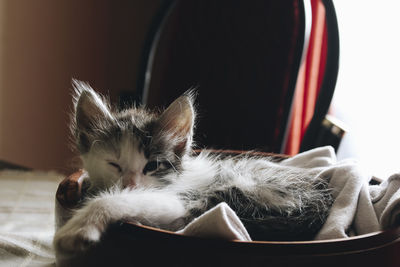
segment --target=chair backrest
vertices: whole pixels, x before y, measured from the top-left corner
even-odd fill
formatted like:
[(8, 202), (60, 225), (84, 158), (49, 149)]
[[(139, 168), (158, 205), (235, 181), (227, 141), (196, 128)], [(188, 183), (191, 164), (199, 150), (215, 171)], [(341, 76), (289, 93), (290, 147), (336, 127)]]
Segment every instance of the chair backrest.
[(198, 92), (197, 102), (199, 114), (195, 139), (200, 147), (239, 149), (259, 149), (272, 152), (280, 152), (288, 122), (298, 72), (303, 52), (305, 36), (305, 20), (304, 3), (300, 0), (277, 1), (273, 0), (224, 0), (216, 1), (212, 0), (192, 1), (177, 0), (164, 2), (161, 14), (156, 19), (157, 27), (152, 28), (149, 45), (145, 50), (144, 61), (141, 77), (138, 88), (143, 88), (143, 103), (150, 107), (165, 106), (191, 87), (196, 87)]
[(323, 145), (334, 145), (338, 146), (341, 140), (336, 141), (327, 139), (328, 140), (323, 140), (323, 132), (324, 128), (322, 126), (324, 118), (328, 112), (335, 89), (339, 68), (339, 54), (340, 49), (339, 42), (339, 32), (337, 19), (335, 9), (332, 0), (322, 0), (325, 8), (325, 13), (327, 33), (327, 50), (324, 75), (321, 87), (319, 90), (318, 96), (314, 110), (313, 116), (307, 128), (304, 136), (301, 142), (300, 151), (301, 152)]

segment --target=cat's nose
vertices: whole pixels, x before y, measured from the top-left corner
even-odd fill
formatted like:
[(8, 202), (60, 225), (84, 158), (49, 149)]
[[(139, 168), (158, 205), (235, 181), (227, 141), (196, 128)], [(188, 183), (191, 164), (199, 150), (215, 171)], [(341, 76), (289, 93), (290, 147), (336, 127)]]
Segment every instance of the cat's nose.
[(123, 185), (124, 187), (135, 188), (137, 185), (140, 178), (140, 174), (133, 172), (129, 172), (123, 179)]

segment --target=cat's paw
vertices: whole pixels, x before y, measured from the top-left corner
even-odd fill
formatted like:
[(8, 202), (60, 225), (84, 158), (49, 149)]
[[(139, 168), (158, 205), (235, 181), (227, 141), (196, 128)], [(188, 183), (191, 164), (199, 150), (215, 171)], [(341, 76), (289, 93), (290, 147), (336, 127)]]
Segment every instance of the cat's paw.
[(99, 242), (101, 237), (102, 233), (101, 227), (95, 224), (79, 223), (73, 221), (69, 221), (69, 222), (57, 231), (54, 237), (53, 244), (56, 251), (69, 253), (74, 252), (84, 251)]

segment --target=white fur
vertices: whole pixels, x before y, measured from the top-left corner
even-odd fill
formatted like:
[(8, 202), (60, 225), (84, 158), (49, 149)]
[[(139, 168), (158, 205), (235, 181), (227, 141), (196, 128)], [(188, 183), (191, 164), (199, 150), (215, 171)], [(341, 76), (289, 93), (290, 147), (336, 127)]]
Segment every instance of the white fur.
[[(256, 197), (256, 200), (270, 208), (280, 210), (297, 208), (300, 196), (290, 193), (283, 197), (273, 191), (274, 188), (286, 188), (290, 186), (296, 187), (298, 182), (304, 182), (305, 178), (310, 175), (309, 170), (283, 166), (265, 159), (249, 158), (230, 158), (223, 160), (219, 160), (209, 156), (208, 152), (204, 152), (196, 157), (190, 157), (183, 160), (184, 170), (177, 180), (165, 189), (174, 192), (189, 192), (192, 190), (197, 190), (202, 191), (205, 195), (212, 194), (217, 190), (226, 190), (227, 188), (236, 187)], [(215, 176), (219, 176), (219, 183), (215, 183)], [(197, 205), (194, 201), (191, 205)], [(176, 177), (171, 177), (172, 181)], [(194, 206), (188, 208), (194, 208)]]
[(109, 224), (121, 220), (137, 221), (147, 224), (169, 229), (174, 227), (175, 224), (181, 227), (182, 223), (177, 220), (184, 216), (186, 211), (182, 203), (176, 195), (168, 192), (151, 189), (144, 190), (140, 189), (129, 190), (129, 188), (121, 191), (117, 190), (103, 193), (101, 196), (93, 199), (83, 208), (77, 211), (75, 215), (56, 233), (54, 240), (55, 247), (58, 251), (71, 252), (78, 250), (84, 250), (90, 245), (100, 240), (101, 235)]

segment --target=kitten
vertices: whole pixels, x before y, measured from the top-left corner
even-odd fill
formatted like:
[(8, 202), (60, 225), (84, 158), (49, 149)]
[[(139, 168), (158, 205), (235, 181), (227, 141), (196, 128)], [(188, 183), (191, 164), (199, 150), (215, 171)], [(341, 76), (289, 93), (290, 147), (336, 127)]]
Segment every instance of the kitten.
[(75, 93), (75, 110), (72, 128), (84, 167), (88, 172), (91, 186), (89, 190), (94, 196), (62, 227), (55, 233), (54, 244), (57, 250), (66, 251), (85, 250), (90, 244), (98, 242), (109, 224), (122, 220), (136, 221), (142, 224), (174, 231), (181, 229), (197, 216), (221, 202), (226, 202), (240, 217), (253, 240), (310, 240), (318, 231), (326, 219), (332, 200), (326, 181), (320, 179), (309, 169), (284, 166), (265, 157), (258, 157), (247, 154), (239, 156), (218, 156), (206, 151), (196, 154), (191, 151), (195, 117), (195, 111), (193, 105), (193, 93), (189, 92), (175, 100), (165, 111), (160, 114), (141, 108), (133, 108), (121, 111), (111, 110), (109, 103), (85, 83), (74, 81)]

